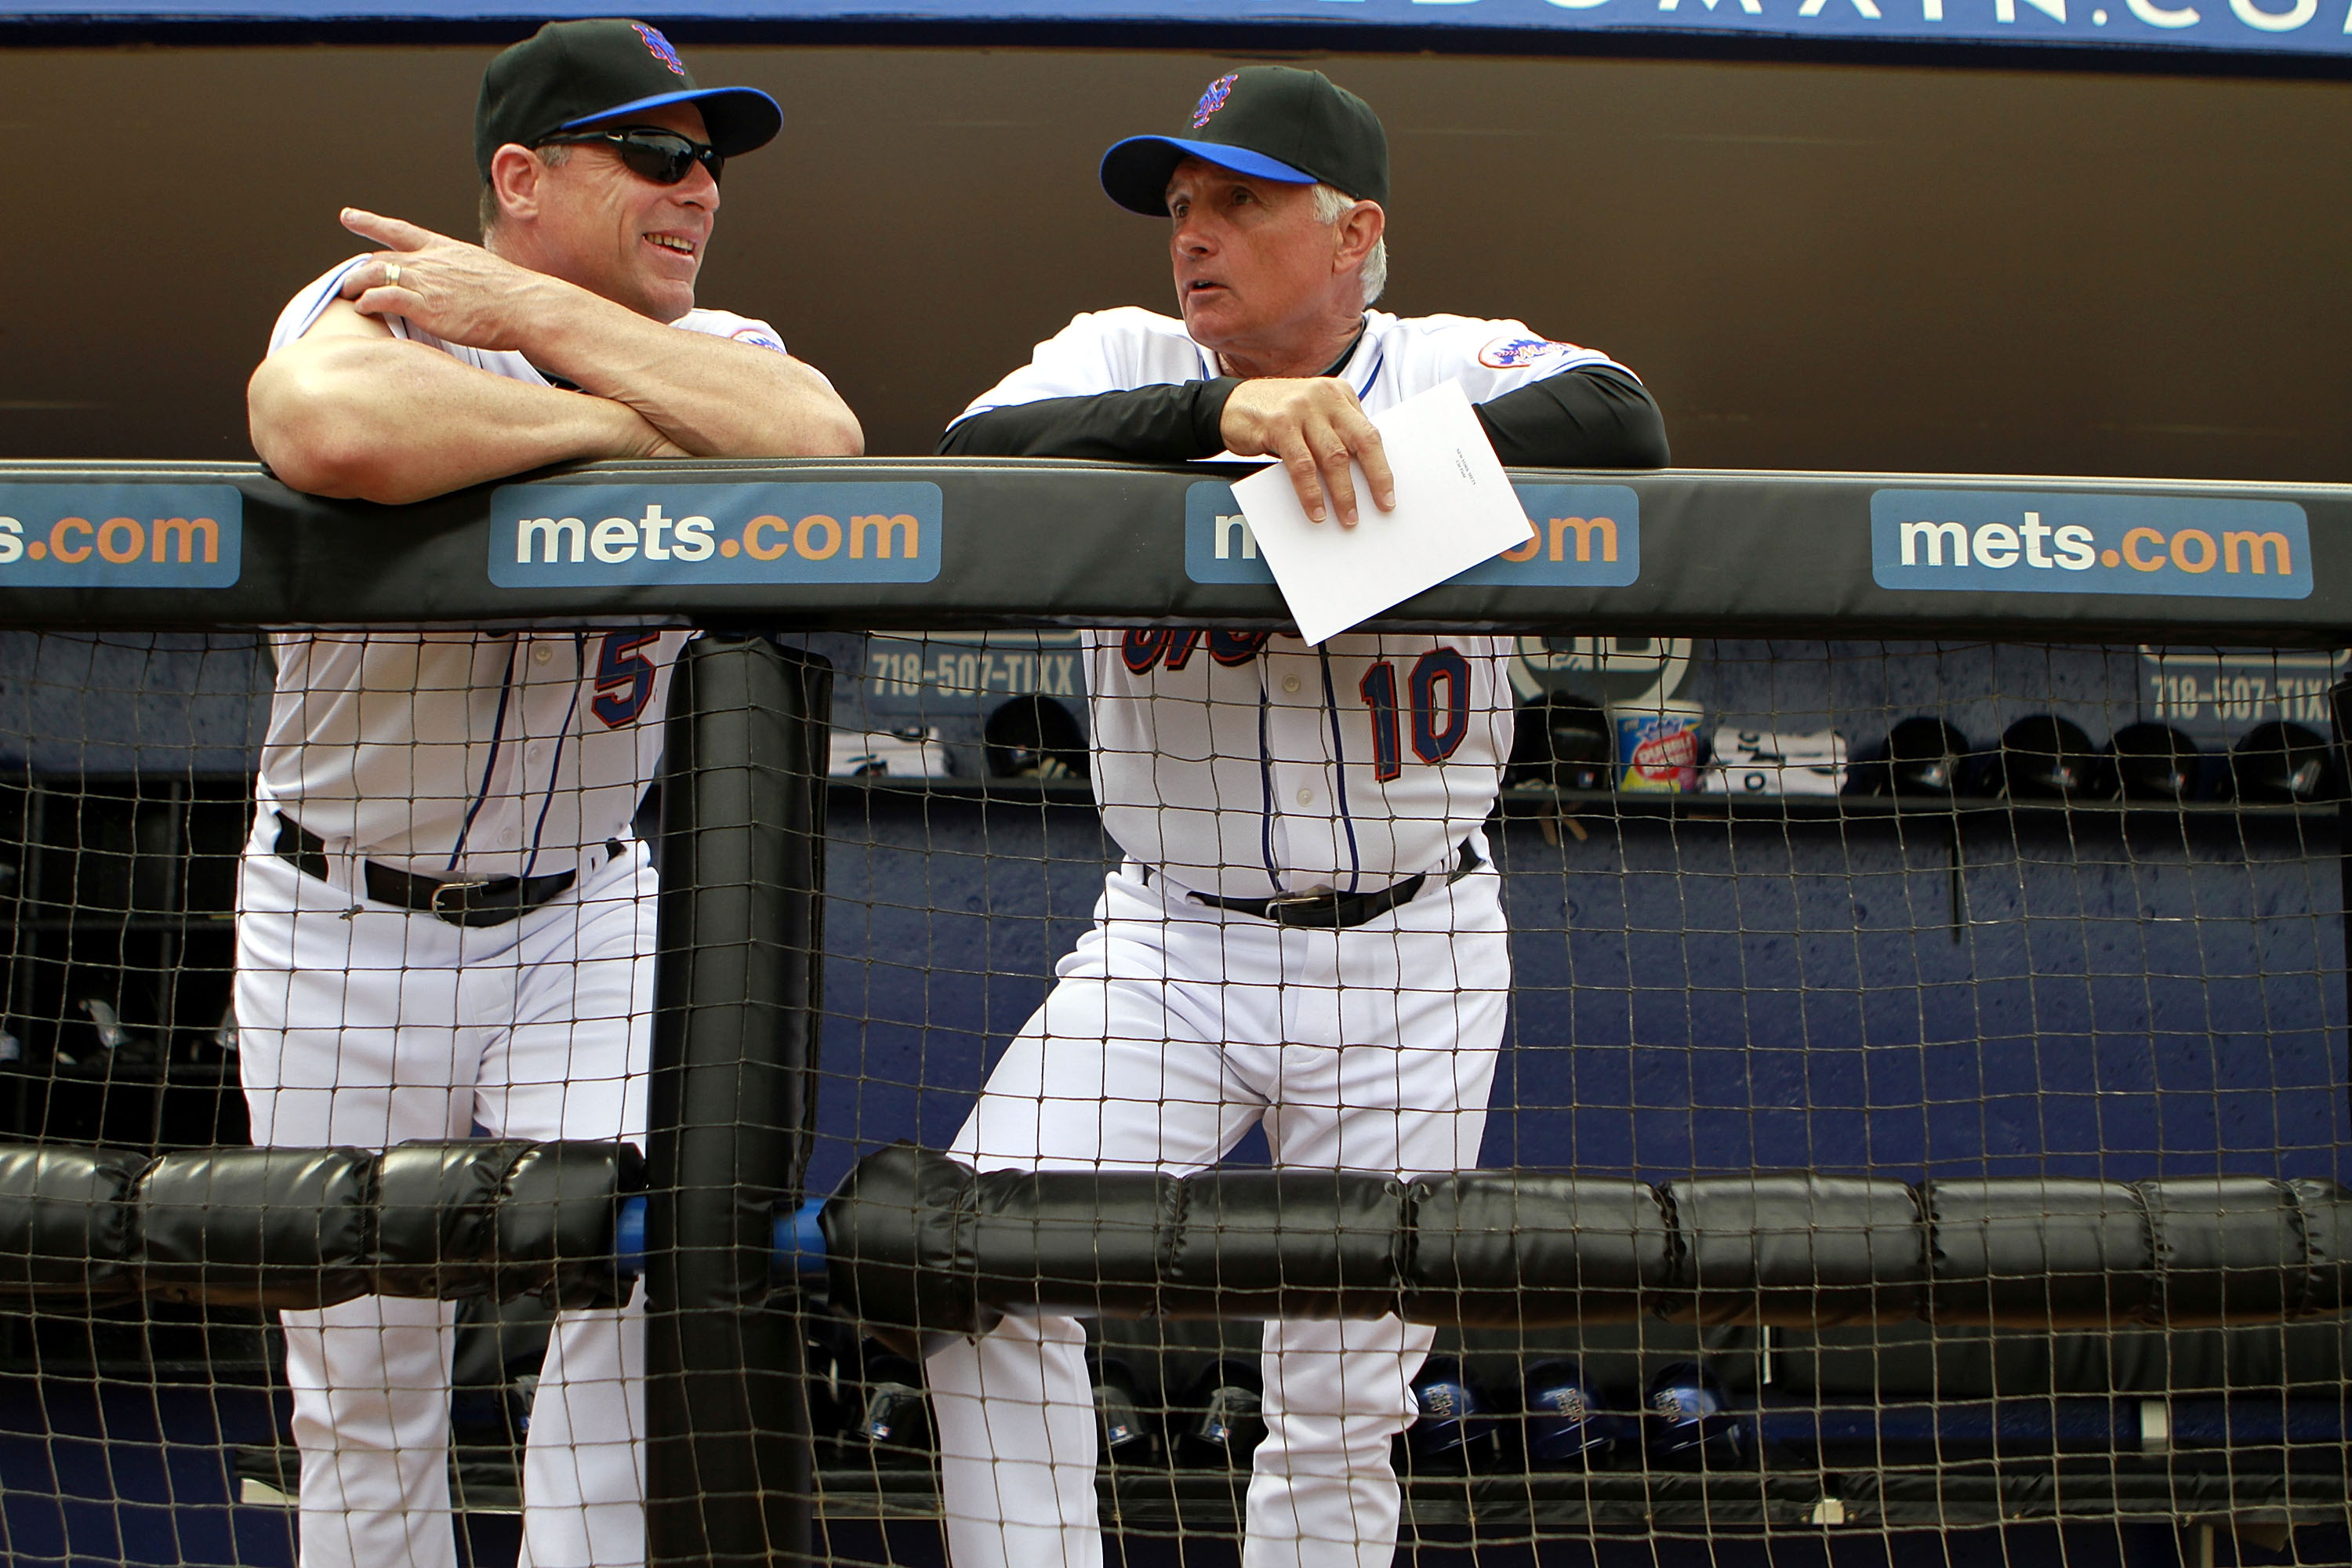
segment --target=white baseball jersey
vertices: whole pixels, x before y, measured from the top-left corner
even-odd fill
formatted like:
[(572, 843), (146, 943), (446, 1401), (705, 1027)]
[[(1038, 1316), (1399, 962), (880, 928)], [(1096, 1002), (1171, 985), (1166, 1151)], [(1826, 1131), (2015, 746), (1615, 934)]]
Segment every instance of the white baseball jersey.
[[(421, 875), (490, 878), (573, 869), (582, 851), (624, 836), (659, 757), (670, 670), (689, 633), (648, 626), (522, 632), (285, 631), (271, 634), (278, 674), (260, 766), (257, 795), (335, 848)], [(509, 380), (554, 384), (520, 354), (448, 343), (400, 317), (386, 319), (394, 333)], [(268, 348), (272, 353), (302, 336), (329, 307), (357, 257), (336, 267), (299, 292), (279, 316)], [(674, 325), (783, 352), (774, 330), (762, 321), (696, 309)]]
[[(1106, 826), (1129, 856), (1190, 889), (1223, 897), (1255, 898), (1319, 889), (1369, 892), (1418, 873), (1452, 868), (1456, 847), (1489, 816), (1513, 736), (1513, 694), (1504, 673), (1508, 637), (1349, 633), (1314, 647), (1291, 636), (1182, 628), (1089, 633), (1087, 663), (1096, 793)], [(1405, 319), (1372, 310), (1362, 336), (1336, 374), (1373, 414), (1451, 380), (1479, 404), (1552, 374), (1614, 363), (1597, 352), (1543, 339), (1519, 322), (1444, 316)], [(1191, 340), (1181, 321), (1136, 307), (1081, 315), (962, 416), (1027, 403), (1213, 378), (1222, 374), (1212, 353)]]

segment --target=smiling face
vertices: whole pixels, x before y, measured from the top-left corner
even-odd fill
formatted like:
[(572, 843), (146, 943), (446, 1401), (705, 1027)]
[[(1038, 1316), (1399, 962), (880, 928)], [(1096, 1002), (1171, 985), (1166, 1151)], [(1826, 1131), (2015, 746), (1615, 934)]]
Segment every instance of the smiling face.
[[(537, 173), (520, 169), (534, 195), (498, 229), (494, 247), (509, 258), (579, 285), (658, 321), (672, 322), (693, 308), (695, 284), (720, 202), (718, 183), (699, 163), (677, 184), (663, 186), (627, 169), (616, 148), (592, 142), (569, 146), (569, 156), (552, 168), (530, 157)], [(704, 121), (693, 103), (638, 110), (584, 129), (613, 130), (650, 127), (676, 132), (698, 142), (709, 141)]]
[(1215, 352), (1237, 375), (1313, 374), (1331, 360), (1330, 345), (1355, 334), (1363, 311), (1360, 266), (1381, 230), (1377, 205), (1360, 202), (1336, 224), (1318, 219), (1311, 187), (1253, 178), (1189, 157), (1178, 165), (1167, 187), (1173, 272), (1180, 307), (1192, 338)]

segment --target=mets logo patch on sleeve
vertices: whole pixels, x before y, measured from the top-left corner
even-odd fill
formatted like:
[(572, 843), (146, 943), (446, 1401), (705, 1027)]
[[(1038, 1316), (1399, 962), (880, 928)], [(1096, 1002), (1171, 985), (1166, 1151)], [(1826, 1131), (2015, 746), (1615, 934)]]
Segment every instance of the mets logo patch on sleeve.
[(1582, 353), (1576, 345), (1528, 336), (1506, 336), (1493, 340), (1481, 349), (1477, 357), (1480, 363), (1488, 367), (1500, 369), (1517, 368), (1538, 363), (1547, 358)]
[(785, 347), (780, 340), (771, 332), (755, 326), (747, 326), (737, 330), (730, 334), (733, 340), (782, 353), (785, 352)]

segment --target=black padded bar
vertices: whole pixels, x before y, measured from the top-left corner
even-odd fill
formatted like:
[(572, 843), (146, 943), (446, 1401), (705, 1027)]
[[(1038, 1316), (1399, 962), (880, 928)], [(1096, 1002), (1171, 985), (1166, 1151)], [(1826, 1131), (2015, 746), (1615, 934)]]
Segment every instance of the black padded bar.
[[(1665, 1319), (1817, 1327), (1906, 1320), (2038, 1330), (2279, 1322), (2342, 1311), (2352, 1271), (2337, 1238), (2352, 1233), (2352, 1191), (2332, 1182), (2226, 1176), (2118, 1183), (2024, 1178), (1924, 1184), (1796, 1173), (1668, 1184), (1484, 1170), (1402, 1178), (1359, 1173), (987, 1173), (902, 1143), (863, 1159), (823, 1210), (833, 1304), (882, 1329), (971, 1333), (1011, 1310), (1055, 1310), (1118, 1317), (1402, 1317), (1429, 1324), (1530, 1326)], [(404, 1145), (395, 1151), (208, 1149), (160, 1156), (67, 1147), (0, 1146), (0, 1237), (13, 1247), (0, 1298), (137, 1296), (303, 1308), (373, 1293), (432, 1298), (538, 1296), (571, 1307), (614, 1300), (614, 1221), (620, 1199), (642, 1184), (643, 1166), (629, 1146), (476, 1142)], [(760, 1286), (730, 1279), (736, 1311), (759, 1316)], [(779, 1393), (756, 1428), (770, 1437), (796, 1402)], [(739, 1205), (773, 1226), (748, 1182)]]
[(1528, 1326), (1663, 1319), (1811, 1327), (1913, 1320), (2026, 1328), (2273, 1322), (2338, 1309), (2347, 1269), (2333, 1241), (2352, 1220), (2352, 1192), (2331, 1183), (2232, 1177), (2124, 1184), (2019, 1179), (1908, 1185), (1893, 1181), (1800, 1173), (1685, 1181), (1664, 1186), (1501, 1171), (1400, 1178), (1356, 1173), (1211, 1172), (1181, 1179), (1149, 1173), (975, 1173), (944, 1156), (900, 1144), (865, 1158), (823, 1215), (835, 1304), (874, 1325), (924, 1333), (982, 1331), (1005, 1311), (1045, 1308), (1115, 1316), (1368, 1317), (1395, 1312), (1424, 1324)]
[(677, 667), (663, 767), (662, 888), (651, 1103), (651, 1191), (647, 1216), (647, 1533), (653, 1568), (714, 1568), (807, 1559), (811, 1550), (810, 1441), (796, 1319), (764, 1307), (771, 1289), (777, 1205), (796, 1202), (806, 1159), (821, 973), (822, 841), (830, 666), (759, 637), (710, 636), (690, 644)]
[[(734, 510), (769, 506), (780, 516), (818, 504), (797, 486), (848, 487), (823, 503), (847, 511), (882, 485), (936, 487), (936, 570), (925, 581), (710, 581), (629, 582), (637, 566), (584, 564), (571, 585), (499, 586), (489, 579), (494, 486), (398, 510), (289, 492), (250, 465), (0, 465), (0, 507), (26, 511), (0, 553), (0, 626), (59, 628), (332, 624), (502, 623), (602, 617), (842, 630), (1108, 626), (1161, 621), (1278, 629), (1288, 624), (1277, 594), (1263, 584), (1192, 581), (1186, 567), (1187, 493), (1202, 481), (1247, 471), (1234, 464), (1169, 471), (1046, 459), (869, 461), (602, 464), (538, 479), (509, 499), (507, 528), (528, 508), (596, 522), (600, 502), (634, 517), (649, 493), (680, 517), (713, 485), (775, 487), (733, 497)], [(2352, 487), (2154, 480), (1701, 471), (1573, 474), (1519, 470), (1523, 483), (1622, 487), (1638, 505), (1639, 574), (1622, 586), (1508, 584), (1434, 588), (1370, 624), (1374, 628), (1616, 631), (1707, 635), (1999, 637), (2029, 640), (2196, 642), (2336, 647), (2352, 636)], [(2206, 534), (2181, 548), (2186, 567), (2147, 571), (2175, 592), (2011, 592), (2008, 583), (2143, 582), (2122, 566), (2075, 578), (2012, 547), (1997, 592), (1881, 586), (1872, 561), (1874, 495), (1931, 491), (1937, 517), (2020, 521), (2017, 505), (2173, 506), (2169, 522)], [(101, 486), (229, 485), (242, 498), (241, 570), (227, 587), (49, 585), (23, 555), (75, 505), (100, 522), (118, 506), (146, 513), (178, 503), (163, 489), (144, 508)], [(2307, 531), (2305, 597), (2213, 596), (2210, 590), (2277, 588), (2274, 556), (2257, 574), (2238, 543), (2219, 553), (2246, 503), (2298, 509)], [(882, 542), (845, 516), (814, 537), (836, 579), (853, 552)], [(2154, 536), (2128, 547), (2158, 563), (2169, 546)], [(94, 549), (94, 531), (59, 536), (75, 552)], [(580, 495), (579, 486), (627, 487), (630, 497)], [(125, 529), (109, 536), (115, 554), (137, 553)], [(772, 531), (752, 542), (782, 552)]]
[(1916, 1316), (1927, 1276), (1927, 1241), (1916, 1193), (1898, 1180), (1797, 1173), (1715, 1177), (1675, 1182), (1663, 1189), (1681, 1242), (1680, 1283), (1689, 1300), (1671, 1308), (1671, 1315), (1705, 1322), (1758, 1322), (1813, 1328)]
[(167, 1300), (310, 1310), (371, 1294), (447, 1300), (536, 1296), (552, 1306), (580, 1308), (618, 1304), (614, 1228), (620, 1200), (643, 1187), (644, 1163), (629, 1145), (476, 1141), (406, 1144), (394, 1150), (217, 1148), (158, 1155), (63, 1146), (0, 1146), (0, 1297), (71, 1296), (97, 1301), (152, 1294)]

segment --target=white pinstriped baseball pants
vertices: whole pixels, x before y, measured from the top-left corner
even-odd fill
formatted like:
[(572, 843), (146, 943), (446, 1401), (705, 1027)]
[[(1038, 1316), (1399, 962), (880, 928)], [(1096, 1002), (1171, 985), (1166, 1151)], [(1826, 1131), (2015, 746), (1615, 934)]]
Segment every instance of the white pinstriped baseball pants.
[[(1487, 867), (1358, 928), (1339, 931), (1290, 929), (1190, 903), (1160, 878), (1145, 884), (1131, 865), (1109, 878), (1092, 929), (1058, 967), (1056, 986), (998, 1063), (950, 1152), (982, 1170), (1060, 1168), (1195, 1172), (1213, 1163), (1260, 1121), (1277, 1164), (1397, 1173), (1455, 1169), (1475, 1163), (1504, 1023), (1510, 965), (1497, 876)], [(1012, 1317), (982, 1339), (955, 1339), (929, 1357), (927, 1372), (942, 1453), (943, 1497), (952, 1568), (1099, 1568), (1102, 1559), (1095, 1488), (1097, 1435), (1080, 1323), (1072, 1317)], [(1248, 1495), (1244, 1568), (1386, 1568), (1394, 1552), (1401, 1503), (1389, 1446), (1414, 1414), (1409, 1385), (1433, 1340), (1432, 1331), (1389, 1318), (1371, 1322), (1269, 1322), (1264, 1339), (1267, 1437), (1256, 1451)]]
[[(504, 925), (469, 929), (362, 900), (302, 873), (270, 852), (278, 819), (265, 808), (242, 865), (236, 990), (242, 1075), (256, 1145), (384, 1147), (408, 1140), (461, 1138), (477, 1123), (499, 1137), (645, 1141), (651, 1020), (656, 880), (642, 846), (592, 869), (578, 889)], [(447, 1479), (454, 1304), (369, 1296), (319, 1311), (283, 1312), (295, 1436), (301, 1454), (300, 1568), (457, 1568)], [(642, 1297), (625, 1310), (559, 1313), (536, 1395), (526, 1446), (521, 1568), (635, 1568), (644, 1563)]]

